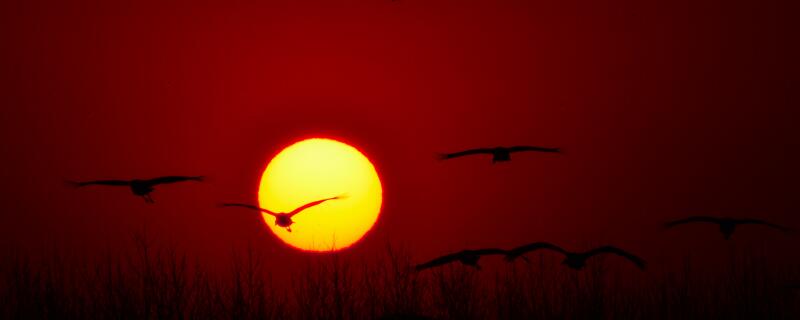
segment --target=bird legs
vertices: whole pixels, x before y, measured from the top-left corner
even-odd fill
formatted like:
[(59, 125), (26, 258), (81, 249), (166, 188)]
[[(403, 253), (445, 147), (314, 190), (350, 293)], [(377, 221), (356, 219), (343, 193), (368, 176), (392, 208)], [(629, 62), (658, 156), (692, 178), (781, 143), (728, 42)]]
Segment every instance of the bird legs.
[(142, 195), (142, 196), (146, 203), (150, 204), (154, 204), (155, 203), (151, 196), (148, 194), (144, 194), (146, 195)]

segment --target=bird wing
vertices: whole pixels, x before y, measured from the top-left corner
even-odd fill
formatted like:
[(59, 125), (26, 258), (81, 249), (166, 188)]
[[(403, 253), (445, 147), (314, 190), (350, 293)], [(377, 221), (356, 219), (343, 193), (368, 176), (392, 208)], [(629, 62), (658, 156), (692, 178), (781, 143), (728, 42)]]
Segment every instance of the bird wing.
[(611, 253), (625, 258), (637, 265), (641, 269), (645, 269), (646, 264), (644, 260), (637, 256), (618, 248), (611, 246), (605, 246), (597, 248), (585, 253), (587, 258), (598, 254)]
[(777, 229), (784, 232), (790, 232), (794, 231), (790, 228), (785, 227), (775, 224), (763, 220), (757, 219), (742, 219), (738, 220), (735, 220), (735, 223), (740, 224), (753, 224), (762, 225), (776, 229)]
[(547, 249), (556, 251), (563, 254), (567, 254), (566, 250), (559, 247), (550, 243), (544, 242), (534, 242), (514, 248), (506, 252), (507, 260), (512, 260), (519, 256), (529, 252), (541, 249)]
[(534, 146), (514, 146), (507, 149), (511, 152), (533, 151), (536, 152), (553, 152), (555, 153), (560, 152), (560, 148), (549, 148)]
[(459, 260), (459, 255), (464, 252), (458, 252), (460, 253), (455, 253), (442, 256), (421, 264), (416, 265), (415, 268), (416, 271), (420, 271), (424, 270), (450, 263)]
[(452, 153), (443, 154), (439, 157), (444, 160), (459, 157), (472, 155), (479, 154), (491, 154), (493, 153), (493, 149), (487, 148), (476, 148), (478, 149), (473, 149)]
[(335, 196), (337, 197), (333, 197), (319, 200), (308, 203), (302, 206), (297, 208), (287, 214), (291, 217), (303, 211), (304, 210), (330, 200), (339, 199), (343, 197), (341, 196)]
[(266, 209), (261, 208), (257, 206), (245, 204), (237, 203), (224, 203), (220, 206), (227, 207), (242, 207), (262, 212), (266, 213), (273, 216), (277, 216), (277, 214), (273, 212)]
[(716, 223), (718, 224), (721, 223), (721, 219), (715, 217), (705, 216), (694, 216), (683, 219), (677, 220), (665, 223), (664, 227), (669, 228), (674, 227), (674, 226), (683, 224), (699, 222)]
[(86, 181), (78, 182), (68, 181), (69, 184), (75, 187), (81, 187), (93, 185), (116, 186), (130, 186), (130, 181), (126, 180), (97, 180), (93, 181)]
[(164, 177), (159, 177), (147, 180), (146, 179), (147, 184), (152, 185), (164, 184), (181, 182), (188, 181), (201, 181), (205, 178), (202, 176), (162, 176)]

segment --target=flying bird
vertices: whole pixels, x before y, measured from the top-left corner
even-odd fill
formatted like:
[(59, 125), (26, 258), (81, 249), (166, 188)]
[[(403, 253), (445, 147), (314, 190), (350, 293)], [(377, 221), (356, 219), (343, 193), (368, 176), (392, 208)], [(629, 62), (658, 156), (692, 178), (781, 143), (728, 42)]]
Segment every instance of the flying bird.
[(256, 206), (247, 204), (235, 203), (223, 203), (222, 207), (242, 207), (266, 213), (274, 217), (275, 217), (275, 225), (285, 228), (288, 232), (292, 232), (291, 226), (294, 222), (292, 219), (293, 216), (307, 209), (318, 205), (330, 200), (341, 199), (346, 197), (344, 196), (337, 196), (335, 197), (327, 198), (311, 202), (303, 205), (287, 213), (281, 212), (275, 212)]
[(104, 186), (129, 187), (134, 195), (142, 197), (146, 203), (155, 203), (149, 193), (153, 192), (156, 185), (190, 181), (203, 181), (204, 177), (202, 176), (164, 176), (151, 179), (116, 180), (102, 180), (75, 182), (76, 181), (69, 181), (67, 182), (75, 188), (95, 185)]
[(573, 269), (579, 270), (586, 266), (586, 261), (590, 258), (596, 255), (610, 253), (625, 258), (633, 263), (640, 269), (645, 269), (646, 264), (644, 260), (636, 256), (621, 249), (611, 246), (603, 246), (584, 252), (571, 252), (563, 249), (555, 245), (545, 242), (535, 242), (518, 247), (506, 252), (506, 261), (512, 261), (526, 253), (542, 249), (552, 250), (562, 254), (566, 257), (561, 263)]
[(466, 156), (484, 154), (492, 154), (492, 163), (510, 161), (511, 159), (511, 153), (518, 152), (537, 152), (560, 153), (560, 148), (549, 148), (533, 146), (514, 146), (512, 147), (506, 147), (484, 148), (472, 149), (453, 153), (443, 154), (439, 157), (443, 160)]
[(432, 268), (458, 261), (467, 266), (469, 266), (480, 270), (481, 268), (478, 264), (478, 260), (485, 255), (502, 255), (507, 254), (505, 250), (490, 248), (489, 249), (465, 250), (439, 257), (427, 262), (415, 266), (415, 270), (419, 272), (423, 270)]
[(761, 225), (776, 229), (785, 232), (791, 232), (791, 229), (767, 222), (767, 221), (756, 219), (746, 219), (721, 218), (706, 216), (694, 216), (687, 218), (669, 222), (664, 225), (667, 228), (671, 228), (680, 225), (691, 223), (713, 223), (718, 224), (720, 232), (726, 240), (731, 237), (737, 226), (749, 224), (756, 225)]

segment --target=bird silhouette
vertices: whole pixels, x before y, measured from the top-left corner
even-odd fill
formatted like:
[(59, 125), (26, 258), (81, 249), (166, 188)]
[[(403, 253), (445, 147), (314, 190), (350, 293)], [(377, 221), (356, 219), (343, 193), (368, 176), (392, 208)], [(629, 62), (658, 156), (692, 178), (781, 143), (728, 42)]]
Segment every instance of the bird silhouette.
[(292, 219), (293, 216), (307, 209), (318, 205), (330, 200), (341, 199), (346, 197), (344, 196), (337, 196), (335, 197), (327, 198), (311, 202), (303, 205), (287, 213), (281, 212), (275, 212), (253, 205), (237, 203), (223, 203), (222, 207), (242, 207), (266, 213), (274, 217), (275, 217), (275, 225), (285, 228), (288, 232), (292, 232), (291, 227), (294, 222)]
[(726, 218), (721, 218), (706, 216), (694, 216), (665, 223), (665, 228), (671, 228), (680, 225), (691, 223), (714, 223), (718, 225), (721, 233), (726, 240), (730, 238), (738, 225), (752, 224), (753, 225), (761, 225), (776, 229), (785, 232), (789, 232), (792, 230), (763, 220), (746, 218), (742, 219)]
[(584, 268), (588, 259), (596, 255), (610, 253), (625, 258), (633, 263), (640, 269), (645, 269), (646, 264), (644, 260), (636, 256), (621, 249), (611, 246), (603, 246), (584, 252), (571, 252), (563, 249), (555, 245), (545, 242), (533, 242), (507, 251), (506, 256), (506, 261), (512, 261), (526, 253), (541, 249), (549, 249), (563, 254), (566, 258), (561, 263), (571, 268), (577, 270)]
[(84, 181), (68, 181), (69, 184), (76, 188), (96, 185), (101, 186), (106, 186), (129, 187), (134, 195), (142, 197), (146, 203), (154, 203), (154, 201), (150, 195), (156, 185), (190, 181), (203, 181), (204, 177), (202, 176), (165, 176), (149, 179), (117, 180), (106, 180)]
[(439, 157), (444, 160), (465, 156), (484, 154), (492, 154), (492, 163), (511, 161), (511, 153), (518, 152), (543, 152), (556, 153), (560, 152), (560, 148), (549, 148), (533, 146), (515, 146), (511, 147), (505, 147), (483, 148), (472, 149), (453, 153), (443, 154)]
[(481, 268), (478, 264), (478, 260), (485, 255), (502, 255), (507, 254), (505, 250), (494, 248), (488, 248), (490, 249), (465, 250), (439, 257), (432, 260), (415, 266), (415, 271), (420, 271), (447, 264), (453, 262), (458, 261), (467, 266), (480, 270)]

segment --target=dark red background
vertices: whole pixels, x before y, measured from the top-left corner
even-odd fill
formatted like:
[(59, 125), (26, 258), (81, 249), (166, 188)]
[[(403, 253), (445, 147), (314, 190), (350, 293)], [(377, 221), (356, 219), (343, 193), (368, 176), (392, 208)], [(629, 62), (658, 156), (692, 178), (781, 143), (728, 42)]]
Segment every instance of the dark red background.
[[(0, 241), (4, 248), (36, 253), (53, 247), (89, 253), (122, 247), (134, 232), (146, 230), (151, 237), (204, 257), (224, 257), (247, 243), (256, 243), (289, 265), (300, 254), (282, 245), (249, 214), (215, 208), (219, 201), (253, 201), (264, 164), (281, 148), (305, 136), (329, 136), (353, 143), (372, 159), (384, 181), (384, 208), (377, 226), (353, 251), (383, 246), (387, 241), (408, 246), (419, 260), (467, 247), (510, 246), (529, 241), (548, 240), (576, 248), (599, 243), (619, 244), (657, 262), (685, 252), (712, 252), (725, 245), (715, 229), (695, 226), (663, 233), (658, 227), (664, 220), (694, 214), (760, 217), (800, 228), (797, 90), (797, 8), (774, 1), (611, 1), (276, 1), (268, 3), (100, 4), (90, 1), (5, 1), (0, 8), (0, 103), (1, 192)], [(156, 205), (148, 205), (125, 190), (74, 190), (63, 186), (64, 179), (149, 177), (167, 174), (207, 175), (208, 183), (163, 187), (154, 193)], [(531, 144), (564, 148), (561, 155), (521, 154), (508, 164), (491, 165), (488, 158), (465, 158), (442, 163), (434, 155), (476, 146)], [(735, 242), (794, 248), (798, 239), (752, 227), (735, 235)]]

